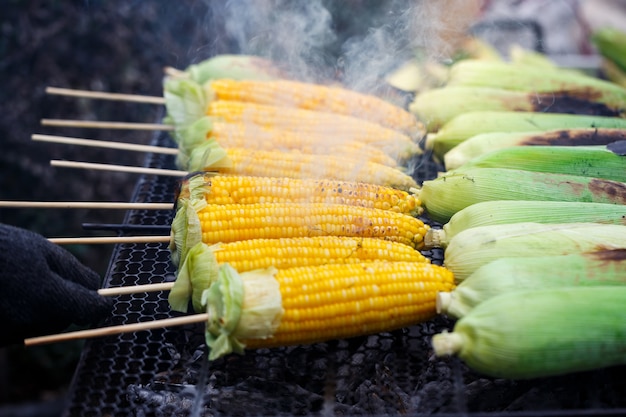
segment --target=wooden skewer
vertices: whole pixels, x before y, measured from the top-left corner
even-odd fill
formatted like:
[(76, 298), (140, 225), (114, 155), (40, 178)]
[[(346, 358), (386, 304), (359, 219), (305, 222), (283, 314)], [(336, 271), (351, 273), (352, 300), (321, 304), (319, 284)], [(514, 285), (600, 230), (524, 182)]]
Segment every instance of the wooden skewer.
[(30, 346), (60, 342), (74, 340), (107, 336), (140, 331), (192, 324), (206, 322), (209, 318), (207, 313), (191, 315), (151, 321), (92, 329), (64, 333), (52, 335), (29, 338), (24, 340), (24, 346)]
[(165, 99), (161, 97), (143, 95), (127, 94), (114, 93), (80, 90), (63, 88), (51, 87), (46, 87), (46, 93), (67, 96), (86, 98), (97, 99), (134, 102), (152, 104), (157, 104), (161, 105), (165, 104)]
[(171, 290), (174, 284), (173, 282), (168, 282), (164, 283), (149, 284), (137, 285), (133, 285), (118, 287), (105, 288), (98, 290), (98, 293), (103, 296), (112, 296), (132, 294), (144, 292), (167, 291)]
[(143, 209), (154, 210), (169, 210), (173, 208), (173, 203), (144, 203), (122, 202), (97, 202), (95, 201), (89, 202), (69, 201), (71, 202), (35, 201), (0, 201), (0, 207), (5, 208), (61, 208), (84, 209), (115, 209), (128, 210), (135, 209), (139, 210)]
[(87, 128), (108, 129), (146, 130), (165, 131), (170, 131), (174, 130), (174, 126), (165, 124), (151, 123), (136, 123), (122, 122), (100, 121), (76, 120), (54, 119), (42, 119), (40, 123), (44, 126), (67, 127)]
[(119, 165), (110, 164), (94, 163), (72, 161), (58, 160), (51, 160), (51, 165), (58, 167), (90, 169), (122, 172), (154, 175), (161, 175), (179, 177), (183, 177), (189, 174), (185, 171), (167, 169), (153, 168), (139, 167)]
[(30, 137), (35, 141), (41, 141), (45, 142), (84, 146), (105, 148), (143, 152), (148, 152), (161, 154), (174, 155), (178, 154), (178, 149), (149, 145), (144, 145), (100, 140), (86, 139), (70, 137), (38, 134), (34, 134)]
[(183, 71), (170, 66), (168, 66), (164, 68), (164, 73), (168, 76), (179, 78), (189, 78), (189, 74)]
[(144, 235), (146, 236), (129, 236), (91, 237), (79, 237), (57, 238), (47, 238), (50, 242), (62, 245), (63, 244), (100, 244), (133, 243), (169, 243), (171, 239), (170, 236)]

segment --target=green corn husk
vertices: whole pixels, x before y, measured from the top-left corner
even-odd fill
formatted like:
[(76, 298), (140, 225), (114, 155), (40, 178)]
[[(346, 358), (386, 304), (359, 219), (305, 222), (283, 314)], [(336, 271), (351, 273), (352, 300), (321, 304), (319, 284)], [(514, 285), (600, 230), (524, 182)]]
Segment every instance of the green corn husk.
[(626, 70), (622, 70), (616, 63), (606, 58), (601, 60), (600, 65), (600, 69), (603, 74), (607, 79), (616, 84), (626, 89)]
[(492, 87), (470, 86), (446, 86), (442, 88), (433, 89), (418, 94), (409, 106), (409, 110), (425, 124), (428, 132), (435, 132), (455, 117), (468, 112), (479, 111), (513, 111), (579, 114), (610, 116), (620, 116), (620, 112), (601, 103), (597, 103), (590, 99), (572, 96), (565, 92), (540, 93), (510, 90)]
[(563, 255), (510, 258), (500, 258), (482, 266), (450, 292), (439, 292), (437, 298), (437, 312), (456, 318), (464, 317), (474, 308), (483, 302), (498, 295), (519, 290), (534, 290), (571, 286), (626, 285), (626, 248), (601, 251)]
[(523, 147), (514, 147), (496, 150), (478, 157), (460, 167), (461, 169), (474, 168), (502, 168), (519, 169), (529, 171), (568, 174), (607, 179), (626, 183), (626, 157), (615, 153), (604, 146), (572, 146), (525, 146)]
[(555, 289), (520, 291), (499, 295), (480, 304), (467, 315), (457, 321), (452, 332), (446, 332), (435, 335), (431, 340), (436, 356), (457, 355), (473, 370), (493, 377), (515, 379), (527, 379), (567, 374), (582, 371), (593, 370), (626, 363), (626, 312), (624, 305), (626, 298), (626, 287), (606, 286), (590, 287), (568, 287)]
[(226, 78), (233, 79), (245, 79), (266, 80), (280, 78), (288, 78), (286, 71), (270, 60), (258, 56), (248, 55), (223, 54), (212, 57), (197, 64), (193, 64), (186, 68), (179, 76), (187, 76), (196, 83), (203, 84), (212, 79)]
[(570, 70), (566, 70), (558, 67), (550, 68), (543, 66), (517, 65), (505, 62), (492, 62), (477, 60), (465, 60), (455, 63), (450, 69), (447, 86), (473, 86), (494, 87), (532, 93), (566, 93), (570, 96), (598, 103), (604, 104), (609, 108), (622, 112), (626, 101), (626, 89), (611, 82)]
[(462, 231), (475, 227), (491, 225), (506, 224), (526, 222), (543, 223), (566, 223), (587, 222), (626, 225), (626, 205), (588, 202), (509, 200), (482, 201), (471, 205), (455, 213), (441, 229), (432, 228), (428, 230), (424, 238), (425, 248), (446, 247), (451, 239)]
[(542, 132), (494, 132), (478, 134), (467, 139), (447, 152), (443, 159), (446, 169), (453, 170), (479, 156), (495, 150), (518, 146), (595, 146), (606, 145), (615, 141), (626, 140), (626, 129), (596, 128), (576, 128), (572, 129), (565, 129), (549, 130)]
[(462, 168), (444, 174), (432, 180), (423, 182), (419, 195), (429, 217), (433, 220), (442, 224), (448, 222), (454, 214), (471, 205), (482, 201), (509, 200), (572, 201), (617, 204), (626, 204), (626, 183), (589, 177), (501, 168)]
[(559, 129), (588, 128), (603, 128), (626, 129), (626, 118), (601, 116), (531, 112), (513, 112), (478, 111), (461, 114), (449, 121), (435, 134), (430, 134), (426, 140), (426, 148), (432, 150), (435, 157), (442, 161), (447, 152), (467, 139), (478, 134), (492, 132), (540, 132)]
[(509, 56), (511, 64), (520, 65), (528, 65), (537, 68), (557, 69), (559, 67), (544, 53), (543, 53), (528, 49), (517, 44), (514, 44), (509, 47)]
[(594, 43), (601, 55), (605, 57), (618, 66), (622, 71), (626, 71), (626, 33), (618, 29), (610, 27), (605, 27), (595, 31), (591, 37), (592, 42)]
[(461, 282), (472, 274), (480, 267), (494, 260), (505, 257), (519, 257), (560, 255), (611, 249), (626, 248), (626, 225), (620, 225), (582, 222), (574, 223), (561, 223), (545, 224), (529, 222), (481, 226), (464, 230), (453, 237), (449, 242), (444, 252), (444, 265), (453, 272), (457, 281)]

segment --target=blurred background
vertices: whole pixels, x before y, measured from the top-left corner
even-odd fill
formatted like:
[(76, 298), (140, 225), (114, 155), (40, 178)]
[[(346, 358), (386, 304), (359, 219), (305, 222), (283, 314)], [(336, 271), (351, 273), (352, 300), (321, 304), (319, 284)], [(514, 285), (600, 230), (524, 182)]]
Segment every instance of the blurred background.
[[(137, 174), (51, 168), (51, 158), (142, 166), (145, 154), (33, 142), (29, 137), (36, 133), (149, 144), (155, 132), (42, 127), (40, 120), (46, 118), (140, 122), (159, 122), (163, 112), (161, 106), (67, 98), (45, 94), (47, 86), (161, 96), (164, 66), (183, 68), (219, 53), (252, 53), (278, 60), (305, 79), (337, 78), (355, 89), (374, 90), (385, 75), (419, 52), (442, 61), (451, 58), (460, 42), (471, 29), (505, 54), (511, 42), (547, 53), (564, 66), (595, 67), (598, 58), (587, 38), (592, 28), (608, 24), (626, 30), (625, 1), (483, 1), (441, 0), (436, 2), (400, 0), (321, 0), (306, 2), (283, 0), (243, 1), (175, 0), (0, 0), (0, 200), (66, 201), (131, 201)], [(28, 349), (13, 347), (0, 350), (0, 415), (59, 415), (82, 345), (77, 342), (73, 349), (51, 346)], [(93, 232), (83, 230), (82, 223), (122, 223), (124, 212), (111, 210), (0, 209), (0, 222), (27, 228), (49, 237), (86, 236)], [(112, 248), (105, 244), (67, 247), (85, 264), (105, 275)]]

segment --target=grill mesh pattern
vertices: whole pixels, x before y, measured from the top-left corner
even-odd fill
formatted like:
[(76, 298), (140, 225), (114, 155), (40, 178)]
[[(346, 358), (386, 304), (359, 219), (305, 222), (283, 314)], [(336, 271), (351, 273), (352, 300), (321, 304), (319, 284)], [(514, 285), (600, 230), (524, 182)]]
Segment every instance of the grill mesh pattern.
[[(71, 388), (65, 416), (263, 416), (364, 415), (368, 416), (438, 414), (443, 415), (511, 415), (542, 415), (546, 413), (567, 415), (577, 409), (577, 415), (610, 415), (626, 412), (626, 386), (622, 381), (623, 367), (556, 378), (520, 382), (482, 378), (470, 371), (457, 359), (432, 359), (430, 336), (453, 325), (442, 317), (430, 322), (394, 332), (312, 345), (248, 351), (243, 356), (233, 355), (208, 363), (202, 325), (194, 325), (138, 332), (87, 340)], [(111, 287), (173, 281), (176, 268), (170, 263), (167, 244), (117, 244), (111, 260), (105, 286)], [(113, 314), (104, 325), (127, 324), (175, 316), (169, 309), (165, 292), (118, 296)], [(178, 179), (169, 177), (142, 176), (137, 183), (134, 202), (172, 202)], [(128, 212), (126, 223), (140, 225), (170, 225), (172, 211), (137, 210)], [(434, 177), (439, 166), (424, 158), (416, 161), (415, 176), (419, 181)], [(150, 167), (175, 168), (172, 156), (150, 155), (144, 164)], [(155, 137), (154, 145), (175, 146), (165, 134)], [(435, 263), (441, 264), (443, 256), (440, 250), (424, 252)]]

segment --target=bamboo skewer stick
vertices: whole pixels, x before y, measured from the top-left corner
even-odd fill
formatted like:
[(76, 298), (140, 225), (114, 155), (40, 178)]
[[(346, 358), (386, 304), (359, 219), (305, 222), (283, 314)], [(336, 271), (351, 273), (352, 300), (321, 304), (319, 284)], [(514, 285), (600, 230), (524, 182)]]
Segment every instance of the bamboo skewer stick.
[(88, 139), (60, 136), (38, 134), (34, 134), (31, 136), (31, 140), (52, 143), (95, 147), (143, 152), (147, 152), (171, 155), (176, 155), (179, 153), (178, 149), (149, 145), (134, 144), (111, 141)]
[(65, 202), (47, 201), (0, 201), (0, 208), (45, 208), (90, 209), (117, 209), (126, 210), (135, 209), (139, 210), (143, 209), (154, 210), (169, 210), (173, 208), (173, 203), (144, 203), (122, 202), (100, 202), (92, 201), (88, 202), (72, 201)]
[(113, 93), (93, 91), (72, 89), (52, 87), (46, 87), (46, 94), (51, 94), (76, 97), (109, 100), (134, 102), (150, 104), (156, 104), (161, 105), (165, 104), (165, 99), (162, 97), (142, 95), (130, 94)]
[(101, 170), (122, 172), (155, 175), (161, 175), (179, 177), (183, 177), (189, 174), (188, 172), (179, 170), (165, 169), (129, 166), (109, 164), (83, 162), (59, 160), (51, 160), (51, 165), (58, 167), (75, 168), (88, 169)]
[(51, 243), (60, 244), (105, 244), (128, 243), (169, 243), (171, 239), (171, 236), (148, 235), (143, 236), (117, 236), (101, 237), (97, 236), (93, 237), (89, 237), (47, 238)]
[(103, 288), (97, 291), (99, 295), (106, 296), (112, 296), (133, 294), (137, 293), (146, 292), (165, 291), (169, 291), (173, 287), (174, 283), (172, 282), (166, 282), (164, 283), (148, 284), (117, 287)]
[(165, 124), (153, 123), (116, 122), (110, 121), (69, 120), (60, 119), (42, 119), (40, 123), (44, 126), (67, 127), (86, 128), (109, 129), (145, 130), (166, 131), (174, 131), (174, 126)]
[(162, 319), (145, 322), (105, 327), (101, 328), (76, 331), (52, 335), (29, 338), (24, 340), (24, 346), (30, 346), (67, 341), (80, 339), (101, 337), (147, 330), (155, 329), (206, 322), (209, 318), (207, 312), (193, 315)]

